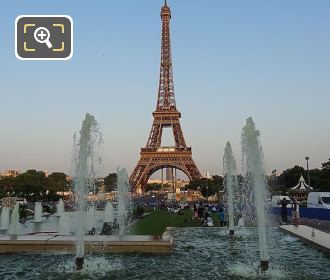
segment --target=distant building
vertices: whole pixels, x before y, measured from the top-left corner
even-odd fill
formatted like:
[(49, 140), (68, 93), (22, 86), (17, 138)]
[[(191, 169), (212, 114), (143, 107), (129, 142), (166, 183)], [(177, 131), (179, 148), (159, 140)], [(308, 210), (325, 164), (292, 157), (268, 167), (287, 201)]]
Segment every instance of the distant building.
[[(161, 184), (162, 182), (162, 180), (157, 178), (151, 178), (148, 180), (148, 184)], [(166, 184), (166, 180), (163, 180), (163, 183)]]
[(211, 176), (209, 171), (206, 171), (206, 175), (205, 178), (210, 179), (213, 177)]
[(98, 178), (96, 178), (96, 182), (102, 184), (104, 183), (104, 178), (102, 177)]
[[(172, 179), (168, 180), (163, 180), (163, 182), (160, 178), (156, 178), (154, 179), (150, 179), (148, 180), (148, 184), (162, 184), (162, 181), (164, 185), (169, 185), (171, 186), (173, 182)], [(185, 186), (185, 185), (189, 184), (189, 180), (184, 180), (179, 178), (176, 180), (176, 184), (181, 187)], [(174, 182), (175, 184), (175, 181)]]
[(73, 199), (73, 193), (70, 189), (69, 191), (59, 191), (55, 193), (60, 196), (61, 196), (65, 199), (67, 200), (68, 199)]
[(73, 180), (73, 177), (69, 175), (66, 175), (66, 180), (70, 182)]
[(16, 177), (21, 174), (21, 171), (15, 170), (7, 170), (2, 173), (0, 173), (0, 178), (11, 177)]

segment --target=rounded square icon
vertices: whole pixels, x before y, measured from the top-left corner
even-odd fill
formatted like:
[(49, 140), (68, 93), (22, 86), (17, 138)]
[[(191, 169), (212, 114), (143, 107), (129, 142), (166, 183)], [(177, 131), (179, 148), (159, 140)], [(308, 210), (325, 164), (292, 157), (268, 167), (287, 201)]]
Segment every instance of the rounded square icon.
[(21, 60), (67, 60), (71, 58), (73, 54), (73, 22), (71, 17), (66, 15), (21, 15), (16, 18), (15, 25), (15, 53), (17, 58)]

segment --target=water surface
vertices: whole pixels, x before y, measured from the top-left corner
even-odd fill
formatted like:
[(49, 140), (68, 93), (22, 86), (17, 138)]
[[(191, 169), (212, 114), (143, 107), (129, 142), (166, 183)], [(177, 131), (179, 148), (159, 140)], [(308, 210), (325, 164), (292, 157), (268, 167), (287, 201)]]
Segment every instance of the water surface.
[(238, 231), (236, 240), (228, 240), (226, 231), (218, 228), (184, 228), (172, 230), (176, 245), (172, 255), (162, 256), (134, 254), (128, 255), (107, 255), (97, 254), (88, 256), (85, 261), (86, 265), (83, 272), (73, 272), (73, 254), (0, 254), (0, 279), (8, 280), (17, 279), (200, 279), (261, 279), (324, 280), (329, 279), (330, 271), (330, 258), (322, 253), (307, 246), (298, 240), (280, 232), (275, 227), (269, 232), (272, 242), (270, 242), (271, 268), (265, 275), (257, 275), (257, 268), (259, 258), (257, 232), (253, 229), (246, 229)]

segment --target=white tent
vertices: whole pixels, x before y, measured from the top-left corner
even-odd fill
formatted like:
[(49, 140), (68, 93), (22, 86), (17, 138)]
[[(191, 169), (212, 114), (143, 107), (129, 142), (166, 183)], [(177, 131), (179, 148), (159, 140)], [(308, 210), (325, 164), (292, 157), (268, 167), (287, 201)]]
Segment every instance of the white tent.
[(300, 191), (309, 191), (314, 189), (307, 184), (306, 183), (302, 175), (301, 174), (299, 181), (299, 183), (295, 186), (291, 188), (291, 190)]

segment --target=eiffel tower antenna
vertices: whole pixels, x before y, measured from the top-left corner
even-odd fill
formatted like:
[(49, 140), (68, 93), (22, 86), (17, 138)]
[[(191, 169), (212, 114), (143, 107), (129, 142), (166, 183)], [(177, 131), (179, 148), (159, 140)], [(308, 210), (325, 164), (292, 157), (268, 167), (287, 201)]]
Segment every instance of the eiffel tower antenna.
[[(195, 179), (199, 179), (201, 175), (192, 158), (192, 152), (191, 147), (187, 147), (180, 124), (181, 113), (177, 110), (174, 91), (173, 71), (172, 62), (170, 32), (171, 11), (166, 0), (161, 10), (162, 29), (161, 52), (160, 72), (158, 94), (156, 109), (153, 113), (153, 122), (149, 137), (145, 147), (141, 149), (140, 155), (140, 159), (133, 171), (130, 177), (130, 183), (135, 190), (144, 188), (147, 184), (148, 180), (153, 173), (161, 169), (166, 168), (178, 169), (185, 173), (190, 180)], [(175, 147), (162, 147), (161, 144), (163, 128), (170, 127), (173, 131)]]

